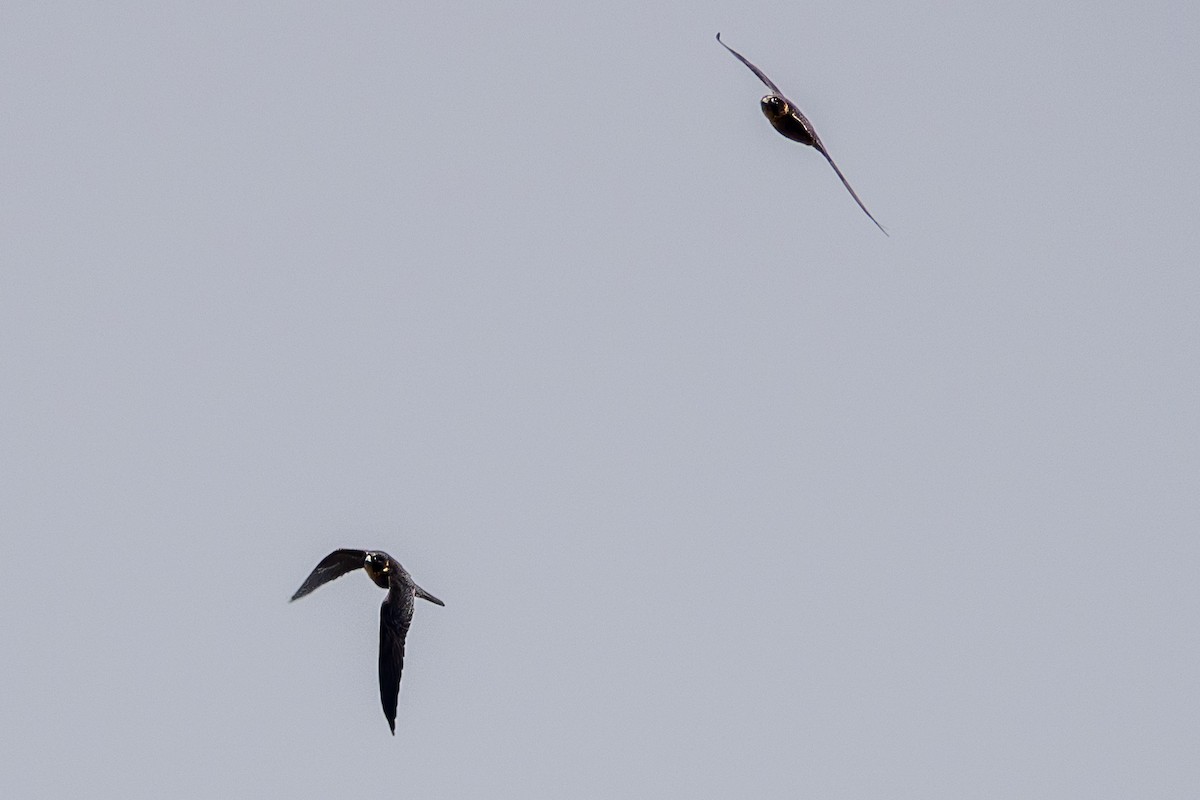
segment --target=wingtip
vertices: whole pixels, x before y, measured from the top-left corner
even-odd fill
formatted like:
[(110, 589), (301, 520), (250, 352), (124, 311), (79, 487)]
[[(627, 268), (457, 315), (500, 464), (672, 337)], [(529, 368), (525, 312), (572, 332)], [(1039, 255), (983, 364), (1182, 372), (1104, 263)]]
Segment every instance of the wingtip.
[(414, 594), (419, 598), (423, 599), (440, 606), (445, 606), (445, 603), (441, 600), (420, 587), (414, 584)]

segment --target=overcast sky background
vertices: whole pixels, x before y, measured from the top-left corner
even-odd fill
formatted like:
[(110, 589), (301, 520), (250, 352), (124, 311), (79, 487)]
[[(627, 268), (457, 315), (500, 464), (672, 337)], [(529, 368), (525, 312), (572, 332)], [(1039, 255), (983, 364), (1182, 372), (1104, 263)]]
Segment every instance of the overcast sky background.
[[(837, 798), (1192, 798), (1200, 796), (1200, 153), (1200, 7), (1194, 3), (654, 2), (594, 3), (5, 3), (0, 18), (0, 591), (0, 794), (6, 797)], [(379, 707), (375, 667), (380, 591), (357, 572), (292, 605), (286, 600), (323, 556), (337, 547), (386, 549), (447, 607), (417, 606), (393, 739)], [(817, 153), (776, 135), (757, 107), (764, 87), (712, 39), (717, 30), (800, 105), (890, 239), (870, 224)]]

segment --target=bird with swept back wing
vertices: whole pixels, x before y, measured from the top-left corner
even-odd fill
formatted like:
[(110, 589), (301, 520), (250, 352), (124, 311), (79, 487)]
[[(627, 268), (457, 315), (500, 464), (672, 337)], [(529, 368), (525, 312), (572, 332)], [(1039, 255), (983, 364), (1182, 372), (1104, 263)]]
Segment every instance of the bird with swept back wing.
[(394, 736), (400, 680), (404, 661), (405, 641), (414, 612), (415, 598), (420, 598), (441, 606), (445, 603), (415, 584), (408, 572), (386, 552), (340, 549), (331, 553), (321, 561), (291, 598), (292, 602), (310, 593), (320, 586), (354, 570), (363, 568), (374, 583), (389, 591), (380, 610), (380, 637), (378, 671), (381, 703), (390, 728)]

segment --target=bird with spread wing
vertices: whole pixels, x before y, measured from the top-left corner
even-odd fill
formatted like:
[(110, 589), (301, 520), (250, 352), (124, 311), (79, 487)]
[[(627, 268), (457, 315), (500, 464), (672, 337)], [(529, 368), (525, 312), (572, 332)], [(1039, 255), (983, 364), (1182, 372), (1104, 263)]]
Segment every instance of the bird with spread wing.
[(776, 130), (787, 138), (815, 148), (828, 162), (860, 208), (883, 233), (888, 233), (868, 210), (830, 155), (808, 119), (779, 89), (771, 79), (756, 66), (720, 39), (720, 32), (716, 34), (717, 41), (736, 58), (747, 67), (772, 91), (761, 99), (762, 111)]
[(403, 669), (406, 637), (413, 617), (415, 598), (420, 598), (441, 606), (445, 603), (415, 584), (410, 575), (397, 561), (385, 552), (341, 549), (331, 553), (321, 561), (291, 598), (292, 602), (310, 593), (322, 585), (361, 567), (376, 585), (389, 591), (381, 606), (378, 672), (381, 703), (390, 728), (394, 736), (401, 674)]

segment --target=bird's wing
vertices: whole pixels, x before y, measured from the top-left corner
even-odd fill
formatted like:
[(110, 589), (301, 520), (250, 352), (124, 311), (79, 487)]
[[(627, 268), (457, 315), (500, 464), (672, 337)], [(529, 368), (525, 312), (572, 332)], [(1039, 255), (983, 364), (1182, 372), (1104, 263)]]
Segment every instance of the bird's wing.
[(423, 599), (443, 607), (446, 606), (444, 602), (420, 587), (414, 584), (414, 588), (416, 597)]
[(814, 146), (827, 160), (845, 187), (858, 205), (871, 220), (886, 236), (890, 236), (885, 229), (871, 214), (858, 196), (818, 138), (816, 138), (814, 131)]
[(293, 601), (310, 593), (320, 586), (358, 568), (364, 567), (366, 552), (361, 550), (340, 549), (331, 553), (321, 561), (292, 597)]
[(383, 709), (393, 736), (395, 732), (395, 721), (397, 713), (399, 686), (404, 663), (405, 641), (412, 617), (412, 603), (393, 602), (390, 595), (381, 607), (379, 659), (378, 664), (380, 697)]
[[(783, 94), (770, 78), (757, 67), (732, 48), (731, 48), (721, 40), (719, 32), (716, 36), (717, 41), (746, 66), (767, 86), (778, 96), (783, 97)], [(788, 101), (790, 106), (792, 104)]]

